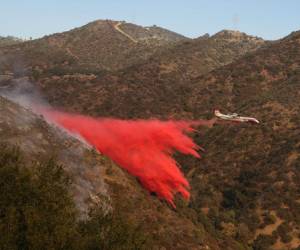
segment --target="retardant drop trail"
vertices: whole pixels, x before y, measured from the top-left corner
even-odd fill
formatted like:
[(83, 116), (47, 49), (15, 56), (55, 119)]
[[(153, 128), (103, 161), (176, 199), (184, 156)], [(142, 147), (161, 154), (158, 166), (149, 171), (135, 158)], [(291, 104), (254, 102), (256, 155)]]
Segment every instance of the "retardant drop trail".
[(198, 125), (210, 125), (208, 121), (199, 121), (195, 122), (177, 121), (141, 120), (131, 121), (112, 119), (93, 118), (80, 115), (73, 115), (65, 113), (47, 110), (43, 114), (72, 133), (78, 134), (103, 154), (109, 157), (121, 167), (125, 169), (132, 175), (137, 177), (145, 188), (151, 192), (155, 192), (159, 197), (168, 201), (171, 205), (175, 207), (173, 199), (176, 193), (180, 193), (184, 198), (189, 199), (189, 184), (171, 155), (176, 151), (196, 157), (200, 157), (196, 150), (199, 148), (187, 134), (194, 131), (193, 126)]

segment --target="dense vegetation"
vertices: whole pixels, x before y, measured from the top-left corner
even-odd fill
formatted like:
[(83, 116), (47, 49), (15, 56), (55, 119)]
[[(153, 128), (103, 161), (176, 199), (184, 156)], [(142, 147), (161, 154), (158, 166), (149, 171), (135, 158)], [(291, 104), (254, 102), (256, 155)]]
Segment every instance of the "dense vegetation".
[(53, 159), (43, 162), (33, 162), (29, 163), (24, 158), (18, 148), (1, 145), (0, 152), (0, 241), (1, 249), (13, 250), (14, 249), (53, 249), (142, 249), (146, 247), (146, 239), (136, 226), (130, 224), (118, 215), (118, 211), (108, 212), (96, 207), (92, 208), (88, 220), (79, 220), (77, 211), (69, 192), (71, 181), (64, 171), (62, 167), (56, 163)]

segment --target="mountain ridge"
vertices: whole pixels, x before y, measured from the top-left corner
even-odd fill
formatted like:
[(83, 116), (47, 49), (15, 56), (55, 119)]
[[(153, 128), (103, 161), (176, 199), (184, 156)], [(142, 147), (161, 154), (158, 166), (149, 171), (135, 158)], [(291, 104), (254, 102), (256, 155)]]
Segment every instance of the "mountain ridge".
[[(4, 54), (14, 54), (15, 57), (21, 57), (27, 67), (31, 66), (31, 71), (35, 66), (39, 70), (43, 70), (43, 68), (51, 68), (55, 71), (64, 68), (69, 69), (69, 71), (108, 71), (117, 70), (144, 61), (156, 51), (179, 41), (187, 39), (180, 35), (162, 29), (158, 32), (150, 31), (144, 27), (128, 23), (109, 20), (99, 20), (77, 28), (65, 32), (52, 34), (44, 37), (23, 43), (20, 46), (16, 45), (12, 47), (2, 49)], [(133, 42), (125, 36), (117, 28), (118, 24), (129, 34), (136, 37), (137, 43)]]

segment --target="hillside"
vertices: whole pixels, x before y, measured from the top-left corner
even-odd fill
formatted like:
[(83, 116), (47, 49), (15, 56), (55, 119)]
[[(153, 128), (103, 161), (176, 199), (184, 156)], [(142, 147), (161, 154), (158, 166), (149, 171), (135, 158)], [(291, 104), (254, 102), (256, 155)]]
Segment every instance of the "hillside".
[(72, 192), (77, 206), (81, 212), (81, 217), (85, 218), (88, 207), (94, 204), (111, 209), (119, 213), (133, 223), (138, 225), (151, 241), (154, 249), (157, 246), (175, 249), (182, 249), (187, 247), (194, 249), (219, 249), (219, 243), (214, 239), (204, 230), (203, 225), (194, 220), (195, 213), (183, 204), (181, 209), (177, 212), (173, 210), (154, 196), (150, 196), (139, 184), (136, 180), (122, 170), (105, 157), (100, 155), (86, 145), (55, 127), (51, 126), (38, 116), (33, 114), (28, 110), (21, 107), (1, 97), (0, 98), (0, 137), (2, 145), (5, 143), (9, 145), (18, 145), (24, 153), (28, 162), (37, 161), (50, 158), (51, 156), (55, 157), (71, 177), (73, 181), (72, 188)]
[[(61, 37), (67, 35), (72, 41), (74, 36), (67, 32), (24, 44), (13, 47), (18, 54), (12, 53), (11, 48), (0, 51), (5, 56), (1, 66), (2, 77), (0, 88), (7, 89), (32, 81), (52, 105), (68, 110), (96, 116), (112, 116), (126, 118), (200, 118), (211, 117), (213, 108), (219, 108), (224, 112), (235, 112), (256, 117), (262, 122), (259, 126), (242, 125), (238, 126), (232, 125), (225, 127), (217, 126), (209, 130), (200, 131), (195, 140), (206, 149), (203, 159), (197, 160), (187, 157), (177, 156), (192, 186), (192, 201), (188, 206), (179, 199), (176, 200), (178, 208), (176, 212), (168, 208), (164, 203), (149, 195), (139, 186), (137, 182), (106, 159), (95, 155), (105, 168), (112, 167), (105, 174), (104, 180), (113, 190), (111, 196), (125, 214), (137, 221), (141, 221), (158, 245), (171, 247), (175, 240), (178, 249), (209, 245), (211, 249), (275, 249), (297, 249), (300, 244), (300, 214), (299, 135), (300, 109), (298, 104), (300, 96), (300, 32), (295, 32), (283, 39), (271, 43), (239, 32), (231, 31), (222, 31), (210, 37), (205, 36), (194, 40), (183, 40), (170, 46), (161, 45), (161, 41), (175, 40), (168, 32), (163, 35), (169, 38), (159, 38), (158, 49), (152, 50), (153, 38), (162, 30), (143, 34), (143, 28), (124, 23), (105, 21), (100, 21), (70, 32), (82, 32), (79, 37), (85, 37), (84, 29), (103, 29), (117, 38), (115, 46), (111, 39), (107, 40), (107, 48), (121, 52), (121, 56), (116, 59), (113, 53), (99, 63), (91, 52), (89, 43), (78, 43), (81, 47), (76, 53), (77, 59), (67, 51), (63, 42), (60, 46)], [(141, 43), (146, 44), (152, 52), (141, 59), (131, 52), (134, 62), (129, 57), (125, 67), (121, 59), (124, 48), (135, 48)], [(21, 74), (11, 74), (15, 58), (28, 58), (28, 51), (37, 51), (42, 52), (31, 61), (43, 66), (25, 68), (21, 65), (35, 65), (20, 60), (17, 68)], [(41, 41), (49, 46), (49, 50), (40, 49)], [(20, 134), (19, 130), (4, 136), (14, 138), (11, 134)], [(0, 116), (4, 120), (8, 111)], [(112, 67), (119, 70), (109, 73)], [(5, 126), (7, 130), (15, 121)], [(120, 31), (110, 25), (117, 25)], [(75, 44), (71, 53), (77, 50)], [(91, 65), (94, 59), (97, 65)], [(115, 48), (124, 45), (120, 50)], [(45, 147), (45, 152), (51, 149)]]
[(32, 72), (35, 74), (56, 74), (89, 73), (105, 71), (113, 71), (136, 64), (147, 59), (156, 51), (161, 49), (166, 46), (171, 46), (177, 42), (188, 39), (180, 35), (173, 32), (158, 28), (147, 28), (129, 23), (107, 20), (99, 20), (69, 31), (46, 36), (40, 39), (30, 41), (8, 48), (2, 48), (0, 52), (6, 59), (6, 64), (1, 67), (10, 70), (14, 65), (16, 60), (20, 60), (27, 72)]
[(158, 57), (158, 62), (161, 75), (168, 74), (184, 74), (186, 77), (193, 78), (206, 73), (216, 68), (230, 63), (245, 54), (255, 50), (267, 43), (263, 39), (235, 31), (224, 30), (212, 36), (205, 35), (196, 39), (187, 41), (165, 51), (160, 55)]
[[(256, 240), (254, 244), (257, 249), (296, 249), (300, 244), (299, 230), (300, 198), (299, 154), (300, 112), (298, 103), (300, 96), (300, 36), (298, 32), (244, 57), (228, 65), (199, 78), (194, 81), (188, 104), (196, 118), (208, 116), (212, 109), (218, 107), (225, 111), (252, 115), (262, 122), (260, 126), (253, 127), (245, 126), (240, 127), (234, 126), (227, 128), (216, 127), (197, 139), (206, 148), (207, 153), (201, 163), (189, 162), (189, 166), (201, 164), (201, 167), (187, 169), (194, 187), (194, 200), (193, 207), (208, 213), (209, 217), (217, 222), (216, 229), (225, 232), (230, 228), (232, 235), (244, 242)], [(239, 230), (246, 232), (242, 238)]]
[[(188, 83), (194, 78), (229, 63), (245, 54), (251, 52), (267, 43), (261, 39), (257, 38), (241, 33), (235, 33), (233, 34), (229, 31), (223, 31), (211, 37), (201, 37), (197, 39), (184, 41), (155, 53), (145, 62), (131, 66), (116, 72), (103, 72), (99, 74), (86, 74), (78, 72), (70, 73), (58, 73), (46, 71), (39, 74), (32, 74), (32, 81), (36, 81), (38, 85), (48, 98), (51, 104), (58, 106), (67, 106), (68, 109), (83, 112), (87, 109), (90, 114), (103, 116), (112, 115), (120, 117), (126, 117), (129, 113), (134, 117), (149, 117), (154, 113), (163, 115), (169, 110), (179, 109), (184, 110), (182, 103), (184, 99), (181, 91), (187, 92), (189, 87)], [(141, 108), (136, 110), (137, 105)], [(192, 116), (190, 112), (187, 116)], [(223, 35), (228, 33), (231, 35)], [(137, 35), (133, 36), (137, 39)]]
[[(294, 249), (299, 245), (299, 208), (299, 131), (299, 99), (300, 65), (299, 32), (267, 45), (238, 59), (232, 63), (191, 80), (190, 84), (180, 83), (173, 80), (152, 82), (151, 75), (156, 75), (156, 71), (149, 71), (141, 78), (139, 74), (143, 71), (134, 71), (135, 75), (127, 79), (127, 72), (121, 72), (119, 81), (114, 82), (115, 76), (88, 81), (80, 89), (66, 81), (59, 82), (65, 91), (56, 91), (45, 81), (41, 87), (52, 103), (63, 106), (67, 109), (95, 115), (116, 116), (127, 118), (146, 117), (176, 117), (201, 118), (210, 116), (213, 109), (218, 107), (225, 112), (235, 112), (256, 117), (263, 122), (259, 126), (253, 127), (246, 125), (241, 126), (217, 127), (199, 134), (196, 138), (199, 144), (204, 146), (207, 152), (201, 161), (179, 156), (186, 173), (192, 183), (193, 199), (191, 206), (198, 214), (200, 223), (213, 222), (213, 227), (207, 226), (207, 230), (216, 237), (221, 234), (235, 239), (245, 246), (249, 244), (258, 249)], [(78, 105), (73, 100), (74, 96), (80, 100)]]

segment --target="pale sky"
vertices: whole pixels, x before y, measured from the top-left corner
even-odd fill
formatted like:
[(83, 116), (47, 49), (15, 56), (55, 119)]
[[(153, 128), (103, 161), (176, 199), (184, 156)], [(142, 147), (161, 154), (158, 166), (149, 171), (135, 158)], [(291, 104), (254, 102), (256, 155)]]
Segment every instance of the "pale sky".
[(27, 38), (31, 37), (36, 38), (53, 33), (65, 31), (84, 25), (89, 22), (99, 19), (104, 19), (123, 20), (144, 26), (157, 25), (193, 38), (197, 37), (206, 33), (213, 34), (223, 29), (228, 29), (239, 30), (251, 35), (259, 36), (271, 40), (280, 38), (287, 35), (293, 31), (300, 30), (300, 0), (203, 0), (85, 0), (0, 0), (1, 11), (0, 20), (0, 36), (4, 36), (11, 35), (23, 38)]

